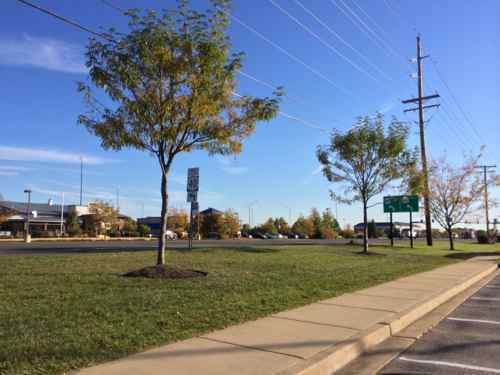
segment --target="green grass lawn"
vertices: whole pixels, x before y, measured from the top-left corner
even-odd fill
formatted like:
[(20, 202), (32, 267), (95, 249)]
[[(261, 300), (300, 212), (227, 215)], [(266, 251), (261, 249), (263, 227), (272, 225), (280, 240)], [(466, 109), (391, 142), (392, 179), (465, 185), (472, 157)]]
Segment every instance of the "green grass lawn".
[[(160, 280), (124, 278), (120, 276), (124, 272), (153, 264), (156, 255), (152, 252), (136, 252), (32, 257), (28, 256), (0, 257), (0, 374), (61, 374), (73, 369), (117, 358), (161, 344), (172, 342), (280, 311), (447, 264), (457, 260), (445, 256), (450, 254), (440, 245), (432, 250), (421, 248), (411, 250), (402, 246), (392, 249), (379, 246), (371, 248), (382, 255), (363, 256), (357, 253), (360, 248), (355, 246), (289, 246), (253, 249), (211, 249), (189, 252), (173, 251), (168, 253), (168, 261), (180, 267), (209, 271), (208, 277), (185, 280)], [(476, 245), (456, 252), (473, 251), (485, 251), (486, 247)], [(486, 250), (500, 252), (500, 248), (491, 247)]]

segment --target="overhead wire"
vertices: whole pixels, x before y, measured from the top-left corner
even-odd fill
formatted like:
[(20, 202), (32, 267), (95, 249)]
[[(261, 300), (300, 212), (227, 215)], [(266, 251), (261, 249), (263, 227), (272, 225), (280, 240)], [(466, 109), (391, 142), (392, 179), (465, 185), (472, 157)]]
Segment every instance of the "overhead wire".
[(338, 90), (358, 100), (359, 100), (359, 97), (350, 91), (341, 86), (332, 80), (327, 76), (316, 69), (298, 57), (294, 55), (284, 48), (271, 40), (261, 33), (254, 28), (247, 24), (237, 17), (232, 14), (225, 12), (226, 14), (239, 24), (270, 45), (284, 54), (297, 63), (301, 65), (316, 76), (330, 84)]
[(341, 52), (336, 48), (321, 37), (311, 29), (295, 17), (289, 12), (273, 0), (268, 0), (271, 4), (295, 23), (325, 46), (327, 48), (333, 52), (357, 70), (376, 82), (381, 83), (378, 79), (370, 73), (361, 67)]
[(61, 21), (74, 27), (98, 37), (111, 41), (112, 39), (107, 35), (92, 30), (73, 21), (65, 17), (59, 15), (49, 10), (34, 4), (26, 0), (16, 0), (19, 2), (27, 6), (58, 19)]
[(450, 96), (457, 107), (460, 111), (467, 123), (471, 128), (481, 143), (484, 141), (475, 126), (468, 116), (460, 103), (456, 97), (450, 86), (438, 67), (438, 65), (432, 57), (430, 59), (438, 76), (450, 94)]
[[(105, 39), (116, 44), (116, 40), (109, 36), (104, 34), (98, 33), (67, 18), (59, 15), (47, 9), (40, 6), (35, 5), (26, 0), (18, 0), (18, 1), (39, 11), (50, 16), (55, 18), (81, 30), (91, 34)], [(280, 110), (280, 114), (286, 117), (304, 125), (324, 132), (328, 132), (328, 130), (301, 118), (296, 116), (291, 115)], [(238, 95), (240, 94), (232, 93)]]
[[(468, 145), (463, 141), (464, 137), (463, 133), (459, 131), (454, 127), (450, 125), (447, 121), (446, 116), (448, 116), (452, 123), (454, 121), (451, 116), (448, 112), (446, 108), (440, 107), (440, 111), (439, 113), (442, 120), (444, 124), (452, 130), (452, 132), (456, 134), (459, 141), (466, 149)], [(367, 19), (371, 20), (372, 24), (376, 25), (380, 31), (388, 35), (388, 34), (369, 14), (358, 4), (353, 0), (352, 0), (353, 4), (364, 14)], [(394, 14), (400, 16), (390, 5), (387, 0), (383, 0), (389, 10)], [(424, 85), (429, 93), (431, 91), (424, 81)], [(443, 97), (441, 97), (442, 101), (446, 102)]]
[(365, 62), (369, 65), (375, 70), (382, 75), (387, 79), (394, 82), (394, 79), (386, 73), (361, 52), (357, 49), (350, 43), (347, 41), (330, 26), (320, 18), (313, 12), (310, 9), (303, 5), (303, 3), (298, 0), (294, 0), (296, 4), (308, 14), (322, 26), (332, 35), (335, 37), (351, 50)]
[[(278, 113), (284, 117), (285, 117), (301, 124), (307, 127), (327, 133), (331, 131), (327, 129), (309, 121), (293, 115), (291, 115), (279, 109)], [(232, 94), (240, 98), (242, 98), (245, 96), (240, 94), (233, 90)]]

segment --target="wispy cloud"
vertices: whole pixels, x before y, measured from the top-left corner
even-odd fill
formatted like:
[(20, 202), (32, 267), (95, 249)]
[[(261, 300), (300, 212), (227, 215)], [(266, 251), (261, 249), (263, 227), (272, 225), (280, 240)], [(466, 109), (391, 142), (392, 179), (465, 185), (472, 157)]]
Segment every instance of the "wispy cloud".
[(243, 166), (224, 166), (220, 169), (227, 173), (231, 175), (243, 175), (247, 173), (248, 172), (248, 168)]
[(68, 152), (51, 149), (47, 149), (20, 147), (4, 146), (0, 145), (0, 160), (21, 161), (51, 162), (58, 163), (68, 163), (72, 164), (79, 163), (81, 158), (85, 164), (96, 165), (112, 162), (113, 160), (104, 158)]
[(30, 169), (30, 168), (19, 166), (4, 165), (0, 165), (0, 176), (16, 176), (20, 174), (22, 172), (31, 170)]
[(378, 111), (379, 113), (384, 114), (388, 113), (389, 112), (396, 107), (396, 106), (399, 102), (393, 99), (392, 100), (388, 100), (384, 103), (381, 106)]
[(234, 165), (236, 164), (234, 160), (220, 156), (216, 158), (220, 164), (221, 164), (220, 169), (226, 173), (232, 175), (243, 175), (247, 173), (249, 169), (247, 168), (249, 167), (244, 166)]
[(0, 169), (0, 176), (6, 177), (10, 177), (19, 175), (19, 172), (13, 171), (5, 171)]
[(84, 60), (84, 51), (82, 46), (55, 39), (35, 37), (26, 34), (21, 37), (4, 37), (0, 38), (0, 64), (6, 65), (25, 66), (30, 66), (54, 71), (58, 71), (68, 73), (85, 73), (89, 70), (85, 67)]

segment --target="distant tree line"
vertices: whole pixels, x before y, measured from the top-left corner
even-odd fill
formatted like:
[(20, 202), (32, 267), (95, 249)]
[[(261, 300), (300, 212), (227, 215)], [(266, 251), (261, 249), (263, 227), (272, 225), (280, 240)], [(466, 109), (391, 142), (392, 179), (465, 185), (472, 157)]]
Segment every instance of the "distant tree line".
[(350, 238), (354, 236), (352, 229), (346, 228), (348, 230), (344, 233), (339, 224), (329, 208), (320, 213), (316, 208), (312, 208), (307, 218), (302, 213), (291, 226), (283, 217), (270, 217), (261, 225), (252, 228), (247, 224), (243, 225), (242, 230), (243, 235), (250, 235), (259, 237), (263, 235), (276, 235), (280, 234), (288, 237), (293, 236), (297, 236), (301, 238), (328, 239), (334, 239), (340, 236)]

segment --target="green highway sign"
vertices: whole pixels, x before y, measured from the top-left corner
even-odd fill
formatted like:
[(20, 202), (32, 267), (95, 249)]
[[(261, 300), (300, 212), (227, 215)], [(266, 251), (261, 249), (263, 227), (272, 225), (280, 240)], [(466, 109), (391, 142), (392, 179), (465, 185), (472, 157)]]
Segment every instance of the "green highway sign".
[(393, 213), (402, 212), (419, 212), (419, 197), (416, 195), (402, 195), (400, 196), (387, 196), (383, 198), (384, 213), (388, 213), (393, 212)]

